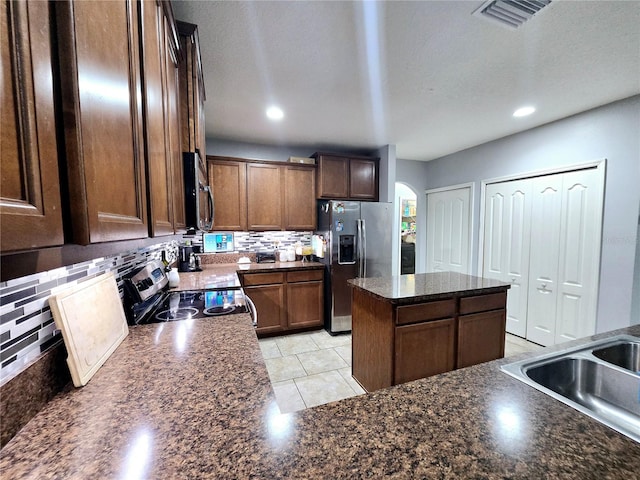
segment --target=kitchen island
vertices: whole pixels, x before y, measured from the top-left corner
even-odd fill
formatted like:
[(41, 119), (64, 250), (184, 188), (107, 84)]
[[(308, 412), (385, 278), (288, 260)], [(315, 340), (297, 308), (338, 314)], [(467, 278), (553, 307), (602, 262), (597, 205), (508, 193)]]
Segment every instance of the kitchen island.
[(360, 278), (349, 280), (352, 290), (352, 340), (353, 376), (365, 390), (371, 391), (504, 357), (507, 288), (511, 285), (492, 280), (453, 272), (432, 273), (374, 278)]
[[(70, 386), (57, 396), (0, 451), (0, 478), (31, 478), (100, 479), (123, 478), (266, 478), (495, 478), (634, 478), (640, 470), (640, 444), (499, 371), (504, 359), (450, 372), (290, 414), (279, 413), (250, 317), (246, 314), (132, 327), (127, 338), (85, 387), (76, 389)], [(592, 338), (622, 333), (640, 335), (640, 325)]]

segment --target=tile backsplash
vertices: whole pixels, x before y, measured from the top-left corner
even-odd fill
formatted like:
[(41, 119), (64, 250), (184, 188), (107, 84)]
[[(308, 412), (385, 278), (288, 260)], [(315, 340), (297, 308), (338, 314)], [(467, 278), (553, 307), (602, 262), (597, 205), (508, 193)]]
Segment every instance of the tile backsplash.
[(311, 245), (311, 240), (312, 232), (308, 231), (266, 231), (262, 232), (234, 232), (234, 246), (237, 251), (242, 252), (247, 252), (270, 251), (279, 248), (293, 246), (299, 241), (302, 245)]
[[(122, 278), (136, 268), (153, 259), (160, 259), (162, 250), (168, 252), (168, 259), (171, 263), (178, 258), (178, 242), (170, 241), (137, 250), (127, 251), (116, 255), (99, 258), (15, 279), (0, 283), (0, 386), (18, 374), (47, 351), (62, 341), (61, 335), (57, 332), (48, 302), (49, 296), (67, 287), (84, 281), (110, 271), (115, 273), (119, 289), (122, 297)], [(234, 232), (234, 249), (239, 252), (257, 252), (292, 246), (299, 242), (303, 245), (310, 245), (312, 232), (274, 231), (265, 232)]]
[(175, 240), (147, 247), (60, 268), (15, 279), (0, 283), (0, 386), (8, 381), (41, 356), (46, 351), (62, 341), (61, 335), (57, 332), (48, 302), (48, 297), (67, 287), (84, 281), (110, 271), (114, 271), (119, 288), (122, 297), (122, 278), (139, 266), (153, 259), (160, 259), (162, 250), (167, 252), (169, 262), (178, 258), (178, 244)]

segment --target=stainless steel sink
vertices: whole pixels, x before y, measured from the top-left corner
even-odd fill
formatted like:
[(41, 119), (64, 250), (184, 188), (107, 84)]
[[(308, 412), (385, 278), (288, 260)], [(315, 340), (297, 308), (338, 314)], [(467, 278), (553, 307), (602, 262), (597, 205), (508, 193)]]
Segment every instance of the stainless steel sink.
[(640, 342), (621, 341), (620, 342), (610, 346), (594, 350), (593, 355), (598, 358), (607, 362), (637, 373), (640, 373)]
[(580, 346), (542, 355), (505, 365), (501, 367), (504, 372), (597, 420), (640, 443), (640, 369), (637, 364), (640, 360), (640, 338), (624, 335), (620, 335)]

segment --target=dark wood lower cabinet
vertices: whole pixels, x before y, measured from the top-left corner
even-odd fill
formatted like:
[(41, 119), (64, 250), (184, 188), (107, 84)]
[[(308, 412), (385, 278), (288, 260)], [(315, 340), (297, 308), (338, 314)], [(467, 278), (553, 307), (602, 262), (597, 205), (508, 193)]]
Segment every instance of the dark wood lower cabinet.
[(459, 316), (457, 364), (458, 368), (469, 366), (504, 357), (504, 350), (506, 319), (506, 309), (468, 315)]
[(321, 326), (323, 325), (323, 283), (321, 280), (287, 284), (287, 306), (288, 326), (293, 329)]
[(306, 329), (323, 326), (323, 269), (306, 269), (296, 271), (284, 272), (241, 274), (241, 282), (245, 293), (255, 304), (258, 318), (256, 331), (258, 336), (262, 336), (299, 331)]
[(395, 331), (395, 383), (402, 383), (453, 370), (454, 366), (456, 338), (455, 333), (455, 321), (452, 317), (444, 320), (431, 321), (410, 325), (397, 327)]
[(285, 330), (287, 326), (287, 322), (286, 311), (284, 307), (285, 290), (283, 284), (277, 284), (273, 285), (265, 285), (249, 287), (244, 288), (245, 295), (251, 298), (255, 305), (258, 315), (257, 332), (261, 334), (277, 333)]

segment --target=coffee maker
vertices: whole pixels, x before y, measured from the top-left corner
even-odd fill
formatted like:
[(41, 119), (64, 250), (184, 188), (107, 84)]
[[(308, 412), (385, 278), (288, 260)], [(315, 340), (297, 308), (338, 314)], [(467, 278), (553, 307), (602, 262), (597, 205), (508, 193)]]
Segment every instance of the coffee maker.
[(178, 272), (194, 272), (201, 271), (199, 254), (201, 253), (201, 245), (179, 245), (178, 266)]

